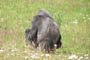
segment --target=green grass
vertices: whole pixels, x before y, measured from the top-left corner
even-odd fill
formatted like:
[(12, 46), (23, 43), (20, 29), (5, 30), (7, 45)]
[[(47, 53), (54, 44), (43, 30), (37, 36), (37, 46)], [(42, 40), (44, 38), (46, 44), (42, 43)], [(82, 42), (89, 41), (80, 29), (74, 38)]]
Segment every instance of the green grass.
[[(72, 55), (77, 55), (78, 57), (77, 59), (73, 59), (73, 60), (77, 60), (80, 56), (85, 56), (83, 55), (88, 54), (89, 59), (88, 60), (90, 59), (90, 0), (0, 0), (0, 50), (3, 50), (3, 52), (0, 52), (0, 60), (64, 60), (68, 60), (68, 57)], [(62, 37), (62, 48), (56, 50), (55, 54), (50, 54), (50, 56), (49, 57), (43, 56), (40, 57), (40, 55), (44, 53), (42, 53), (38, 51), (32, 50), (28, 47), (26, 45), (24, 34), (25, 29), (27, 28), (31, 28), (31, 24), (33, 17), (34, 16), (35, 16), (38, 10), (42, 8), (43, 8), (49, 11), (53, 17), (60, 28), (60, 30)], [(34, 59), (30, 57), (35, 54), (36, 53), (37, 53), (39, 57), (40, 58)], [(84, 58), (81, 60), (85, 60)], [(26, 55), (26, 59), (25, 58)], [(27, 57), (28, 55), (28, 59)]]

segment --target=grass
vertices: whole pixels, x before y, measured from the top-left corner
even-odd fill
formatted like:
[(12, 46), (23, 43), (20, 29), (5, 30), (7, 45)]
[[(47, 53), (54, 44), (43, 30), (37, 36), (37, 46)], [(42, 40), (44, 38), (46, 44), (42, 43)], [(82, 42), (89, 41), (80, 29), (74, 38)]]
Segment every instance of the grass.
[[(51, 0), (53, 1), (47, 0), (0, 0), (0, 60), (68, 60), (68, 57), (72, 55), (77, 55), (78, 57), (77, 59), (73, 59), (71, 60), (76, 60), (80, 58), (80, 56), (83, 56), (84, 58), (81, 60), (85, 60), (85, 59), (84, 55), (87, 54), (88, 54), (89, 59), (88, 60), (90, 59), (90, 1), (88, 0)], [(37, 11), (42, 8), (43, 8), (49, 11), (53, 17), (60, 28), (60, 30), (62, 37), (62, 48), (56, 50), (55, 54), (50, 54), (50, 56), (39, 56), (43, 54), (44, 53), (40, 53), (42, 52), (32, 50), (28, 47), (26, 45), (24, 34), (25, 29), (27, 28), (31, 28), (31, 24), (33, 17), (34, 16), (35, 16)], [(35, 54), (40, 57), (36, 59), (31, 58), (32, 54), (33, 55)]]

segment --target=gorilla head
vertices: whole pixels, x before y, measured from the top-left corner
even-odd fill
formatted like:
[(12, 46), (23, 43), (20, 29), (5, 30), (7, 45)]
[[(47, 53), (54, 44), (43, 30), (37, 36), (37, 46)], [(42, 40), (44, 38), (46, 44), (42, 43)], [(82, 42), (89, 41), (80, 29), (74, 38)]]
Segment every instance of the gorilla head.
[(37, 15), (41, 15), (51, 17), (50, 13), (46, 10), (44, 9), (40, 9), (37, 13)]

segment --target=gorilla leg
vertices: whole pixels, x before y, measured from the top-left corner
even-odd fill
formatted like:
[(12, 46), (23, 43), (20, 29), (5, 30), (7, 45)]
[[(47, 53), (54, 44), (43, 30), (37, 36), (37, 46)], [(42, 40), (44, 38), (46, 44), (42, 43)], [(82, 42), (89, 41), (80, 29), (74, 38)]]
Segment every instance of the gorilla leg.
[(39, 44), (41, 51), (48, 52), (49, 54), (49, 52), (54, 50), (54, 46), (53, 41), (43, 40), (40, 42), (39, 43)]

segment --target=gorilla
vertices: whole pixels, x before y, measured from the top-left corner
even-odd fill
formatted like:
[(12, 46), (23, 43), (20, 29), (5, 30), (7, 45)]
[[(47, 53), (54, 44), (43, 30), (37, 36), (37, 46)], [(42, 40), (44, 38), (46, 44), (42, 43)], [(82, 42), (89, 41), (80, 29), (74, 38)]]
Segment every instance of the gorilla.
[(58, 25), (56, 23), (52, 17), (51, 16), (49, 12), (44, 9), (40, 9), (37, 13), (36, 16), (34, 16), (32, 23), (32, 28), (30, 29), (26, 29), (25, 33), (25, 37), (26, 39), (29, 43), (29, 44), (35, 48), (40, 48), (41, 51), (45, 51), (47, 52), (54, 51), (52, 50), (56, 47), (54, 45), (56, 44), (58, 46), (56, 46), (57, 49), (61, 47), (62, 43), (61, 40), (61, 36)]

